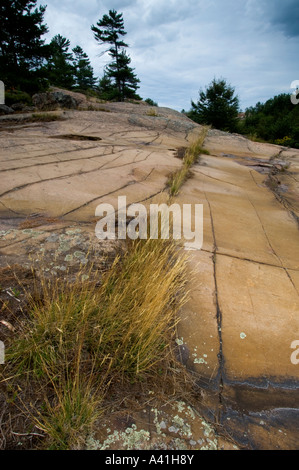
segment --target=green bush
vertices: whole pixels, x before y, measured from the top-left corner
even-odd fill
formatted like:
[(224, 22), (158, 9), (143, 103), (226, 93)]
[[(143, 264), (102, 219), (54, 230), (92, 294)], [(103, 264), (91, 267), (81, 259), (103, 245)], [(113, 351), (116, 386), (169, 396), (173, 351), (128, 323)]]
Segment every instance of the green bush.
[(151, 106), (158, 106), (158, 103), (154, 101), (150, 98), (146, 98), (148, 99), (143, 100)]
[(17, 90), (7, 90), (5, 94), (5, 102), (7, 106), (10, 106), (14, 104), (19, 103), (25, 104), (31, 106), (32, 104), (32, 100), (31, 96), (27, 93), (23, 91)]

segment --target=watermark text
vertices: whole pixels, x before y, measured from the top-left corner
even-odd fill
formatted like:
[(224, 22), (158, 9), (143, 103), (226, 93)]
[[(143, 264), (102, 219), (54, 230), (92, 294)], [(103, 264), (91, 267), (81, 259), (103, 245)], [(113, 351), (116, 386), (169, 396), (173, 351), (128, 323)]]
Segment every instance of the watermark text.
[(290, 348), (295, 350), (294, 351), (291, 355), (291, 363), (295, 365), (298, 365), (299, 363), (299, 340), (294, 340), (291, 344)]
[(126, 239), (127, 237), (133, 240), (140, 239), (168, 239), (171, 237), (175, 240), (184, 240), (185, 249), (195, 249), (200, 250), (203, 242), (203, 204), (183, 204), (182, 207), (178, 204), (173, 204), (169, 206), (165, 203), (159, 204), (150, 204), (149, 211), (143, 204), (135, 203), (127, 206), (126, 196), (119, 196), (117, 211), (112, 204), (105, 203), (98, 205), (95, 212), (95, 216), (100, 218), (96, 225), (95, 232), (98, 239)]
[(295, 90), (293, 92), (291, 95), (291, 100), (292, 104), (297, 105), (299, 102), (299, 80), (296, 80), (292, 82), (290, 88)]

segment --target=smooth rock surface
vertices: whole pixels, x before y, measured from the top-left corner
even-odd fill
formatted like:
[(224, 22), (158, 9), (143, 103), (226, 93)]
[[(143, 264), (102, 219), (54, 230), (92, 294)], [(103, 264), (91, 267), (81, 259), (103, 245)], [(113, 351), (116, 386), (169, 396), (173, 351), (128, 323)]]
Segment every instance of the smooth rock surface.
[(286, 179), (298, 179), (299, 161), (299, 150), (281, 148), (265, 144), (256, 144), (238, 136), (232, 136), (211, 130), (204, 144), (210, 150), (211, 156), (202, 156), (200, 163), (193, 168), (193, 178), (187, 181), (177, 199), (181, 202), (202, 202), (204, 206), (204, 242), (202, 250), (194, 253), (190, 261), (191, 267), (196, 270), (196, 276), (190, 285), (192, 296), (182, 315), (181, 336), (193, 352), (188, 365), (198, 372), (200, 385), (210, 392), (203, 397), (207, 407), (234, 437), (252, 448), (298, 448), (298, 388), (299, 366), (291, 362), (291, 343), (299, 338), (299, 295), (298, 285), (299, 261), (298, 224), (296, 214), (298, 210), (298, 185), (292, 189), (296, 191), (292, 206), (285, 204), (267, 184), (267, 175), (262, 175), (247, 164), (253, 160), (267, 160), (270, 168), (278, 153), (288, 164), (288, 170), (278, 176)]
[[(188, 251), (190, 270), (190, 300), (181, 313), (179, 336), (184, 349), (184, 361), (194, 373), (201, 388), (202, 411), (245, 448), (298, 449), (298, 391), (299, 365), (291, 362), (291, 343), (299, 338), (299, 260), (298, 225), (299, 203), (299, 150), (251, 142), (241, 136), (210, 130), (204, 144), (211, 154), (202, 156), (174, 201), (183, 204), (204, 204), (204, 236), (202, 250)], [(1, 176), (0, 201), (2, 265), (26, 254), (26, 237), (32, 239), (32, 233), (17, 230), (16, 224), (9, 232), (9, 220), (31, 220), (32, 216), (56, 218), (63, 224), (89, 223), (88, 231), (91, 237), (96, 222), (95, 211), (98, 204), (107, 202), (117, 207), (117, 197), (126, 195), (128, 204), (135, 202), (167, 202), (166, 182), (169, 174), (182, 166), (181, 159), (174, 157), (178, 148), (185, 147), (202, 132), (201, 128), (181, 114), (165, 108), (151, 108), (141, 104), (112, 103), (99, 105), (99, 111), (61, 111), (62, 121), (25, 124), (0, 119), (0, 168)], [(46, 227), (42, 229), (41, 240), (53, 241)], [(73, 253), (66, 251), (65, 257)]]

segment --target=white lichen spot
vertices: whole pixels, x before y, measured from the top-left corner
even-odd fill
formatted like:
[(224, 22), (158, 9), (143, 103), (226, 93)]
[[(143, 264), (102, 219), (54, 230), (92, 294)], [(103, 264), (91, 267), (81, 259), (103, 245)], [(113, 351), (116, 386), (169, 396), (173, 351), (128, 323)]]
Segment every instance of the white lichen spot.
[(175, 341), (177, 345), (183, 345), (184, 344), (183, 339), (184, 338), (176, 338), (176, 340)]
[(242, 340), (245, 339), (247, 335), (243, 332), (241, 332), (240, 335), (240, 337)]
[(78, 234), (76, 233), (81, 233), (81, 229), (77, 228), (76, 229), (66, 230), (66, 234), (71, 235)]
[(187, 408), (186, 416), (187, 415), (189, 415), (193, 421), (196, 417), (196, 416), (193, 410), (189, 405)]
[(185, 406), (186, 406), (184, 402), (183, 401), (179, 401), (175, 403), (177, 403), (177, 406), (178, 412), (183, 412), (185, 410)]
[(195, 364), (207, 364), (207, 363), (204, 358), (195, 358), (194, 361)]
[(172, 418), (173, 425), (177, 428), (180, 435), (180, 436), (190, 438), (192, 437), (192, 434), (190, 425), (186, 422), (185, 422), (183, 418), (177, 415)]
[(178, 433), (179, 429), (178, 428), (174, 426), (170, 426), (168, 429), (168, 431), (172, 433), (172, 432), (174, 433)]
[(210, 435), (214, 433), (213, 429), (212, 428), (206, 421), (202, 420), (201, 422), (202, 426), (203, 424), (204, 436), (209, 437), (210, 437)]
[(87, 450), (105, 450), (109, 449), (111, 445), (115, 444), (117, 442), (122, 442), (122, 447), (126, 450), (135, 450), (140, 449), (141, 446), (145, 446), (150, 439), (150, 432), (143, 430), (137, 431), (137, 427), (134, 423), (130, 428), (128, 428), (123, 432), (115, 431), (102, 443), (96, 441), (90, 436), (86, 442)]

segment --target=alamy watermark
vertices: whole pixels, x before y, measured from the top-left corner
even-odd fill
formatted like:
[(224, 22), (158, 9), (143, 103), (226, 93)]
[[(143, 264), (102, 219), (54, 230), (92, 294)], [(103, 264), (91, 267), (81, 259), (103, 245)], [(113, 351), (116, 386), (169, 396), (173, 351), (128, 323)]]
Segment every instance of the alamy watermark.
[(299, 102), (299, 80), (296, 80), (292, 82), (290, 88), (295, 90), (293, 92), (291, 95), (291, 100), (292, 104), (297, 105)]
[(100, 218), (96, 225), (95, 232), (97, 238), (102, 240), (107, 239), (126, 239), (127, 237), (133, 240), (140, 239), (168, 239), (171, 237), (175, 240), (184, 240), (184, 245), (185, 249), (195, 249), (200, 250), (203, 242), (203, 204), (183, 204), (182, 207), (178, 204), (173, 204), (169, 206), (165, 203), (159, 204), (150, 204), (149, 211), (142, 203), (134, 203), (127, 206), (126, 196), (119, 196), (117, 211), (112, 204), (105, 203), (98, 205), (95, 212), (95, 216)]
[(0, 105), (4, 105), (5, 103), (5, 87), (4, 82), (0, 80)]
[(299, 340), (294, 340), (291, 344), (290, 348), (295, 350), (294, 351), (291, 355), (291, 363), (295, 365), (298, 365), (299, 363)]

